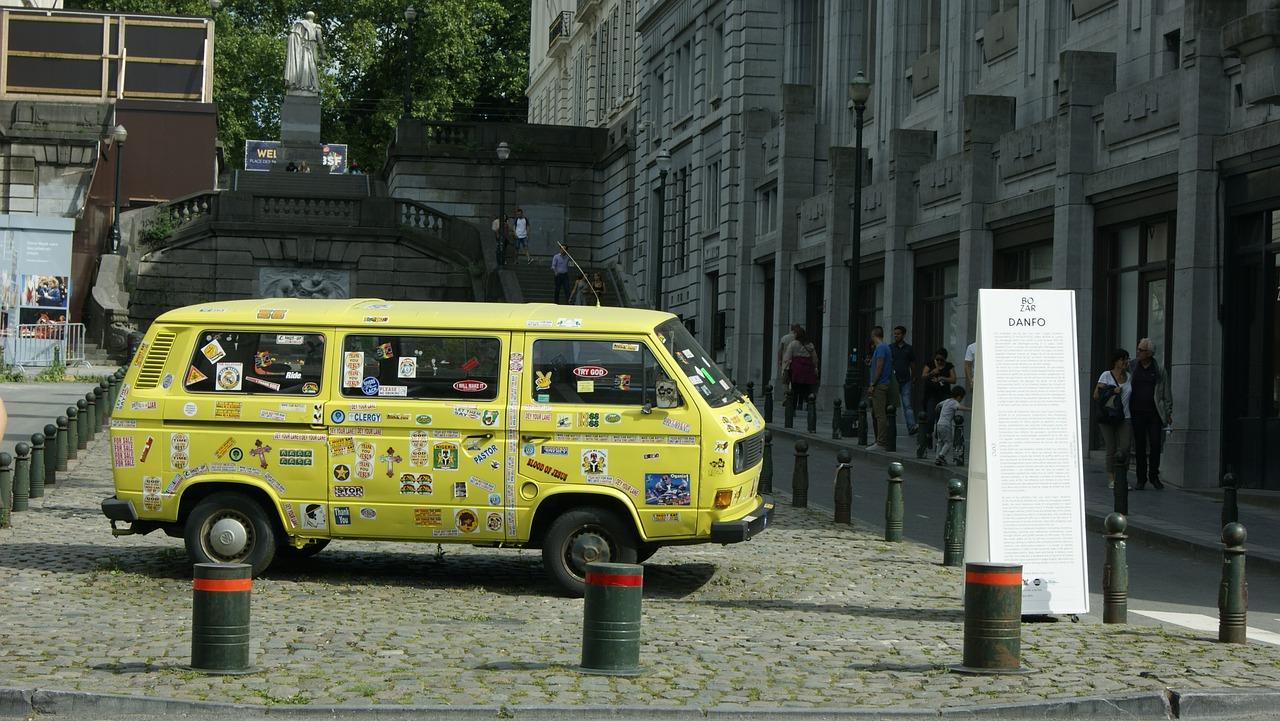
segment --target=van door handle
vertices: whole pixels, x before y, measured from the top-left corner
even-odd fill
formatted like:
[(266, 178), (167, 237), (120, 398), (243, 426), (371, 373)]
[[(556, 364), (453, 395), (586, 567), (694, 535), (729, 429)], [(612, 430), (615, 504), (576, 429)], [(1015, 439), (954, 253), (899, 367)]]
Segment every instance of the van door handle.
[(535, 435), (529, 435), (525, 434), (527, 435), (522, 435), (522, 440), (525, 442), (533, 442), (535, 441), (542, 442), (551, 440), (551, 436)]
[(468, 439), (472, 439), (489, 440), (493, 438), (493, 433), (483, 433), (485, 434), (469, 435), (465, 437)]

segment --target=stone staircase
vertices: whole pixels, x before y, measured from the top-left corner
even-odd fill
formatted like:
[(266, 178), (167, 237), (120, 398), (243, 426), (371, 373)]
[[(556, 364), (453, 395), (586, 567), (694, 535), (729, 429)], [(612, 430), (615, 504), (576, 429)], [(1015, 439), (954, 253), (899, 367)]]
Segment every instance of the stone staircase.
[[(550, 259), (544, 256), (534, 256), (532, 264), (527, 264), (522, 257), (518, 264), (509, 262), (506, 266), (498, 269), (498, 273), (506, 275), (503, 285), (508, 301), (517, 303), (530, 302), (554, 302), (554, 275), (550, 268)], [(582, 271), (590, 278), (594, 272), (600, 272), (605, 280), (606, 292), (601, 299), (602, 305), (619, 307), (624, 305), (619, 283), (613, 272), (602, 266), (582, 265)], [(570, 288), (579, 271), (577, 267), (571, 266), (570, 273)]]

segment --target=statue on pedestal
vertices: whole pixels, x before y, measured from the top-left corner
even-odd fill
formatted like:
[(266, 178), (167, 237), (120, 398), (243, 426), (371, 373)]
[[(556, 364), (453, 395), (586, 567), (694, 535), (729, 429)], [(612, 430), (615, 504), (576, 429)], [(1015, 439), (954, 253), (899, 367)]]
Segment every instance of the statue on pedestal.
[(285, 70), (287, 92), (291, 94), (318, 95), (320, 90), (318, 63), (325, 59), (324, 48), (321, 29), (315, 22), (315, 12), (308, 11), (303, 17), (295, 22), (289, 34)]

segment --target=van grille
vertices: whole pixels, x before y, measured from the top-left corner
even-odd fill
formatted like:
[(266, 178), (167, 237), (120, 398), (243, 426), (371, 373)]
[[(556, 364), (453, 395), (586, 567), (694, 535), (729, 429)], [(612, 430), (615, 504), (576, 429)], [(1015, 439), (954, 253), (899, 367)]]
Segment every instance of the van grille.
[(738, 448), (735, 457), (736, 472), (742, 472), (760, 463), (763, 457), (764, 441), (764, 432), (760, 432), (737, 442)]
[(136, 379), (135, 387), (139, 389), (151, 389), (157, 387), (161, 380), (168, 356), (176, 338), (176, 334), (163, 332), (157, 334), (152, 340)]

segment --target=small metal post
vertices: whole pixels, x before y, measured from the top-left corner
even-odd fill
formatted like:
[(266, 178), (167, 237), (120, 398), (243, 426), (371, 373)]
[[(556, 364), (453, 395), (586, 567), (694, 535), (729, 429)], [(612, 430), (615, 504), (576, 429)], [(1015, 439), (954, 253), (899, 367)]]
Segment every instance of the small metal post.
[(20, 442), (15, 445), (15, 459), (13, 481), (13, 496), (12, 507), (14, 512), (29, 510), (30, 484), (30, 460), (31, 446), (25, 442)]
[(46, 424), (44, 431), (45, 440), (44, 445), (45, 450), (44, 471), (45, 475), (44, 482), (46, 486), (54, 485), (56, 481), (56, 474), (58, 463), (57, 444), (58, 438), (58, 427), (54, 424)]
[(868, 445), (867, 415), (867, 402), (864, 400), (859, 402), (857, 411), (854, 420), (856, 426), (855, 430), (857, 437), (859, 446), (864, 446)]
[(794, 395), (789, 388), (784, 391), (783, 409), (784, 411), (784, 428), (792, 428), (794, 423), (795, 409), (795, 400)]
[(957, 414), (953, 420), (953, 443), (955, 459), (955, 465), (960, 466), (965, 464), (964, 418)]
[(70, 422), (68, 416), (59, 416), (56, 420), (57, 431), (56, 454), (56, 471), (66, 471), (68, 468), (68, 459), (75, 454), (69, 449), (74, 447), (73, 443), (69, 442)]
[(12, 482), (12, 456), (6, 452), (0, 452), (0, 528), (10, 528), (10, 512), (13, 491)]
[(581, 664), (576, 670), (587, 674), (617, 676), (634, 676), (642, 673), (639, 663), (642, 614), (643, 566), (636, 564), (594, 562), (588, 564), (585, 578)]
[(1247, 589), (1245, 570), (1245, 550), (1244, 545), (1247, 535), (1244, 527), (1237, 522), (1226, 525), (1222, 532), (1222, 540), (1224, 544), (1222, 574), (1218, 603), (1220, 618), (1218, 641), (1226, 643), (1246, 643)]
[(772, 444), (773, 435), (771, 431), (765, 429), (761, 477), (759, 492), (765, 495), (771, 495), (773, 492), (773, 480), (774, 474)]
[(1231, 466), (1227, 465), (1227, 471), (1222, 480), (1223, 492), (1223, 503), (1221, 511), (1221, 521), (1224, 526), (1231, 523), (1239, 522), (1238, 511), (1238, 492), (1237, 477), (1232, 471)]
[(88, 413), (88, 403), (83, 399), (76, 401), (77, 419), (77, 448), (81, 450), (86, 449), (90, 439), (91, 431), (90, 423)]
[(198, 563), (193, 566), (193, 591), (191, 645), (191, 670), (202, 673), (218, 675), (231, 675), (250, 672), (249, 661), (251, 589), (251, 565), (245, 564)]
[(918, 428), (916, 438), (916, 456), (919, 460), (925, 458), (928, 448), (928, 440), (933, 429), (928, 427), (928, 417), (926, 413), (923, 417), (917, 416)]
[(773, 423), (773, 396), (774, 388), (771, 383), (765, 386), (764, 391), (765, 395), (764, 399), (764, 407), (763, 411), (766, 423)]
[(121, 383), (121, 378), (118, 372), (108, 377), (108, 381), (110, 386), (110, 403), (114, 413), (115, 406), (118, 400)]
[(832, 439), (841, 439), (840, 426), (840, 421), (842, 413), (842, 400), (838, 397), (834, 399), (834, 406), (832, 424)]
[(806, 508), (809, 487), (808, 464), (808, 443), (802, 440), (795, 442), (795, 457), (792, 484), (793, 496), (793, 506), (799, 508)]
[(810, 394), (806, 400), (807, 406), (807, 418), (806, 420), (807, 432), (811, 434), (816, 434), (817, 430), (817, 423), (816, 400), (815, 395)]
[(99, 388), (103, 391), (99, 401), (99, 405), (102, 410), (104, 425), (108, 423), (112, 414), (113, 406), (113, 402), (111, 398), (110, 387), (109, 381), (104, 379), (99, 382)]
[(944, 528), (944, 554), (943, 565), (955, 567), (963, 565), (966, 513), (965, 483), (959, 478), (951, 478), (948, 483), (948, 498), (947, 513)]
[[(76, 406), (69, 406), (66, 408), (67, 430), (67, 451), (66, 456), (68, 460), (73, 460), (77, 459), (79, 446), (78, 435), (80, 423), (78, 418), (79, 412)], [(63, 466), (58, 470), (67, 470)]]
[(1127, 623), (1128, 578), (1126, 544), (1127, 521), (1124, 515), (1117, 513), (1107, 515), (1104, 523), (1107, 533), (1103, 573), (1104, 609), (1103, 620), (1104, 624), (1120, 624)]
[(41, 431), (31, 435), (31, 450), (30, 487), (30, 498), (43, 498), (45, 486), (45, 472), (44, 468), (45, 456), (45, 436)]
[(90, 404), (95, 410), (95, 425), (97, 430), (100, 431), (106, 426), (106, 405), (103, 387), (99, 386), (92, 390), (93, 399)]
[(96, 404), (96, 398), (94, 393), (91, 391), (86, 393), (85, 400), (85, 409), (86, 428), (88, 432), (88, 436), (86, 442), (96, 436), (99, 429)]
[(896, 440), (897, 436), (896, 423), (896, 406), (891, 402), (886, 404), (886, 437), (885, 450), (891, 452), (896, 452)]
[(897, 461), (888, 465), (888, 489), (885, 515), (886, 521), (884, 541), (899, 542), (903, 540), (903, 525), (904, 511), (903, 488), (903, 465)]
[(1115, 479), (1113, 484), (1114, 512), (1127, 515), (1129, 511), (1127, 507), (1128, 494), (1127, 477), (1127, 454), (1125, 450), (1120, 449), (1115, 452), (1113, 468)]
[(841, 449), (837, 454), (837, 465), (834, 487), (834, 522), (838, 524), (851, 524), (851, 513), (852, 497), (850, 464), (852, 456), (849, 449)]
[(746, 395), (748, 401), (754, 402), (754, 381), (749, 381), (747, 385)]

